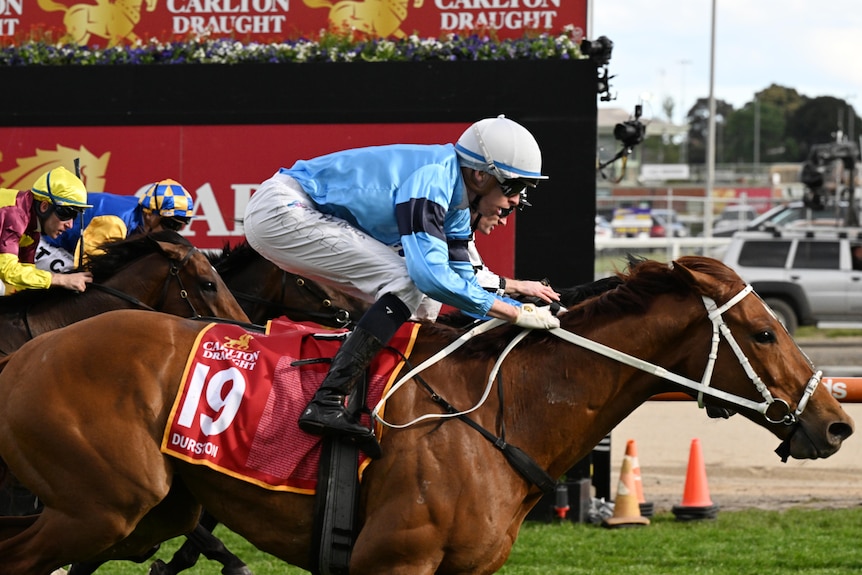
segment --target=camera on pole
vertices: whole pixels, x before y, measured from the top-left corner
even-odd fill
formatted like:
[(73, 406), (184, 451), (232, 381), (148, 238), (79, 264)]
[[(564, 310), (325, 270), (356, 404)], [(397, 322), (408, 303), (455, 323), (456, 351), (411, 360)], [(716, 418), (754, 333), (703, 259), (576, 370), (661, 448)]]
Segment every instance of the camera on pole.
[(625, 174), (625, 170), (628, 156), (633, 152), (633, 148), (644, 141), (646, 130), (646, 125), (639, 120), (642, 114), (642, 105), (636, 105), (633, 119), (618, 123), (613, 130), (614, 138), (622, 143), (620, 150), (609, 160), (598, 164), (597, 169), (604, 179), (608, 179), (602, 169), (619, 159), (622, 159), (622, 172), (618, 181), (621, 181)]
[(635, 114), (634, 119), (625, 121), (617, 124), (614, 129), (613, 133), (615, 138), (623, 143), (623, 145), (630, 150), (645, 139), (646, 126), (640, 120), (642, 113), (642, 107), (639, 103), (635, 108)]

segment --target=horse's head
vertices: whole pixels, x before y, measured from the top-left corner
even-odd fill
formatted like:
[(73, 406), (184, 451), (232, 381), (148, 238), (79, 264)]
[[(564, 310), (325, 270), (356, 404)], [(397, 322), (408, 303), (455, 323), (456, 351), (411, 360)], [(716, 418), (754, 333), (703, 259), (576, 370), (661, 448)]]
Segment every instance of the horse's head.
[(713, 331), (715, 341), (720, 341), (714, 366), (707, 364), (707, 369), (724, 375), (713, 383), (713, 387), (731, 396), (704, 394), (703, 401), (734, 409), (756, 423), (767, 428), (784, 441), (778, 452), (785, 460), (788, 455), (798, 459), (828, 457), (839, 449), (843, 441), (854, 432), (854, 423), (825, 386), (819, 386), (820, 374), (768, 307), (734, 271), (717, 260), (691, 256), (677, 259), (672, 270), (704, 298), (706, 322)]
[(94, 283), (101, 284), (125, 294), (139, 293), (138, 298), (148, 306), (163, 312), (183, 316), (206, 316), (248, 321), (248, 318), (206, 256), (179, 234), (172, 231), (162, 231), (145, 236), (141, 235), (104, 245), (104, 254), (92, 258), (88, 265), (94, 276)]

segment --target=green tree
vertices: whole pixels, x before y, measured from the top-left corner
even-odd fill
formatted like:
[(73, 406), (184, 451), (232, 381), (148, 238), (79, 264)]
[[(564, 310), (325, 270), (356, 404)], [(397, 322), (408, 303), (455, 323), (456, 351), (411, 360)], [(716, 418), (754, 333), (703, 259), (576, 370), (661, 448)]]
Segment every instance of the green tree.
[(668, 122), (673, 122), (673, 115), (675, 108), (675, 102), (673, 98), (668, 96), (663, 99), (662, 104), (662, 109)]
[(753, 163), (755, 159), (755, 136), (759, 137), (759, 149), (756, 155), (759, 162), (774, 162), (783, 160), (783, 154), (786, 149), (784, 142), (786, 120), (783, 111), (776, 106), (768, 102), (753, 101), (746, 104), (743, 108), (733, 111), (728, 116), (724, 135), (725, 161), (740, 163)]
[(850, 131), (846, 129), (848, 112), (852, 118), (854, 139), (862, 134), (862, 122), (853, 109), (845, 100), (829, 96), (822, 96), (814, 98), (805, 98), (803, 103), (799, 107), (788, 119), (786, 131), (787, 137), (796, 140), (799, 145), (796, 156), (791, 160), (802, 162), (806, 160), (811, 146), (815, 144), (835, 141), (839, 130)]
[[(709, 118), (709, 98), (699, 98), (688, 112), (687, 119), (689, 125), (688, 138), (688, 161), (692, 164), (706, 164), (706, 151), (708, 138)], [(721, 161), (721, 149), (723, 151), (722, 136), (727, 118), (734, 110), (733, 106), (723, 100), (715, 99), (716, 121), (716, 160)]]
[(782, 86), (775, 84), (771, 84), (770, 86), (755, 94), (755, 99), (762, 103), (768, 103), (774, 106), (781, 111), (787, 117), (793, 114), (804, 102), (806, 98), (798, 93), (795, 89)]

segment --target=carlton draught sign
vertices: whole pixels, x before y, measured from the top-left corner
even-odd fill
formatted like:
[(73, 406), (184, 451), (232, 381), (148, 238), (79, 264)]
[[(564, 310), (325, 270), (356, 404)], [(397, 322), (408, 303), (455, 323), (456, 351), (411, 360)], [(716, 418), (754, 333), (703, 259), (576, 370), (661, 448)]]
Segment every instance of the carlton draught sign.
[(492, 31), (500, 38), (517, 37), (528, 31), (557, 33), (571, 25), (583, 35), (587, 17), (587, 0), (0, 0), (0, 40), (13, 41), (48, 31), (55, 39), (80, 44), (108, 46), (156, 38), (164, 41), (193, 36), (230, 37), (242, 41), (268, 42), (317, 34), (322, 30), (337, 32), (356, 31), (373, 37), (400, 38), (413, 34), (435, 38), (453, 32)]

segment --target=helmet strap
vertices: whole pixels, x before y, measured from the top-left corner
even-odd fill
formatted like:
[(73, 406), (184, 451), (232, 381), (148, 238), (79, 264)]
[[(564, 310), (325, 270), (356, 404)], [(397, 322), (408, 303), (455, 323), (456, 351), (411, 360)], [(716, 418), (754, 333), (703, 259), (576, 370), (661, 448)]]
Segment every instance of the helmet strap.
[(472, 213), (475, 213), (475, 218), (471, 222), (471, 232), (475, 232), (481, 219), (482, 215), (479, 211), (478, 207), (481, 197), (477, 195), (470, 203), (469, 208)]
[(478, 126), (474, 123), (473, 129), (478, 145), (488, 167), (488, 172), (495, 176), (496, 179), (501, 183), (506, 180), (506, 179), (491, 157), (488, 151)]

